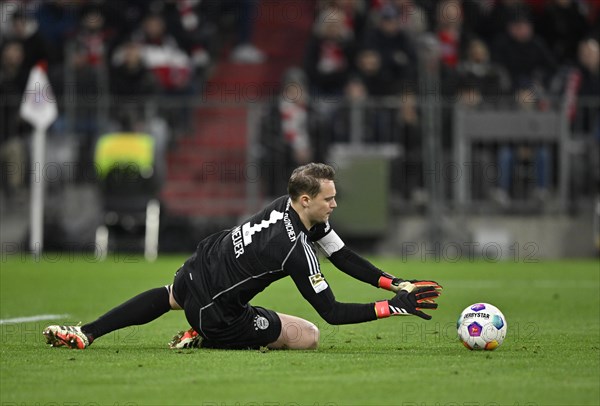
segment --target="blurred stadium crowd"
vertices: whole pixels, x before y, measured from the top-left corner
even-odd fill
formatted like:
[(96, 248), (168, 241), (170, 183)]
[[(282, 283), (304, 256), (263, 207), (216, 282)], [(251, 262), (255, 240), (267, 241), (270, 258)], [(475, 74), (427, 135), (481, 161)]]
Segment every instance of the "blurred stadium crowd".
[[(350, 142), (350, 104), (395, 97), (402, 102), (389, 109), (389, 103), (374, 104), (367, 113), (362, 141), (368, 143), (399, 143), (404, 151), (402, 171), (408, 171), (406, 163), (414, 164), (411, 177), (400, 177), (402, 184), (392, 186), (407, 199), (418, 199), (423, 186), (421, 165), (423, 152), (420, 94), (425, 69), (421, 53), (426, 49), (436, 48), (439, 82), (436, 91), (443, 103), (442, 142), (444, 152), (453, 149), (450, 107), (460, 104), (469, 108), (492, 106), (514, 109), (546, 110), (565, 105), (572, 129), (590, 136), (589, 142), (597, 148), (600, 137), (597, 104), (586, 104), (586, 98), (600, 95), (599, 69), (600, 3), (594, 0), (310, 0), (315, 20), (307, 43), (289, 45), (304, 48), (304, 65), (290, 70), (281, 79), (282, 88), (291, 81), (304, 89), (303, 97), (284, 97), (269, 101), (260, 141), (270, 152), (280, 153), (286, 170), (309, 160), (325, 160), (332, 142)], [(91, 160), (93, 146), (99, 134), (115, 129), (137, 130), (150, 124), (142, 119), (149, 99), (196, 98), (214, 71), (225, 47), (231, 45), (230, 60), (240, 64), (270, 64), (269, 56), (251, 42), (259, 0), (180, 0), (176, 1), (110, 0), (0, 1), (2, 22), (0, 30), (1, 162), (27, 162), (28, 125), (19, 118), (18, 109), (31, 66), (45, 60), (48, 74), (58, 101), (62, 117), (69, 108), (77, 119), (72, 128), (59, 118), (50, 132), (75, 132), (80, 139), (80, 160)], [(532, 161), (536, 175), (535, 184), (542, 200), (553, 185), (554, 147), (526, 143), (522, 145), (497, 145), (488, 153), (506, 173), (518, 161)], [(190, 132), (185, 105), (156, 121), (149, 132), (160, 139), (164, 154), (179, 135)], [(25, 173), (11, 171), (11, 176), (2, 176), (4, 193), (13, 194), (26, 185)], [(101, 94), (112, 95), (107, 122), (98, 122), (97, 107), (92, 102)], [(502, 178), (492, 192), (499, 202), (511, 196), (511, 177)], [(280, 187), (275, 179), (268, 188)], [(586, 159), (593, 161), (594, 148)]]
[[(2, 114), (1, 143), (30, 134), (30, 127), (19, 117), (18, 110), (30, 69), (39, 62), (45, 63), (48, 75), (62, 115), (50, 131), (54, 133), (76, 133), (81, 145), (81, 159), (90, 161), (92, 148), (98, 135), (114, 129), (139, 130), (143, 127), (144, 109), (149, 100), (192, 96), (198, 92), (218, 51), (223, 20), (235, 20), (236, 47), (231, 54), (232, 59), (241, 63), (256, 63), (264, 61), (264, 55), (250, 43), (251, 14), (256, 2), (231, 0), (219, 1), (68, 1), (0, 1), (2, 19), (0, 88), (2, 95)], [(99, 122), (98, 110), (108, 106), (110, 123)], [(13, 141), (4, 155), (13, 155), (15, 151), (25, 152)], [(155, 128), (152, 132), (164, 141), (165, 129)], [(173, 127), (182, 124), (175, 118), (171, 117)], [(72, 123), (65, 119), (69, 112), (75, 119)]]

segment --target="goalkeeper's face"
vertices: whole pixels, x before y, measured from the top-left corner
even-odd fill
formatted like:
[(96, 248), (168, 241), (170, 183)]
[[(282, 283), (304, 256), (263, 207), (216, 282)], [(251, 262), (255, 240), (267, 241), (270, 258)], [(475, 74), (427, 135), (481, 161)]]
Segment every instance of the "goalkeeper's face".
[(334, 181), (330, 180), (320, 180), (321, 185), (319, 193), (314, 197), (309, 199), (308, 204), (308, 216), (312, 224), (324, 223), (328, 221), (333, 209), (337, 207), (337, 204), (335, 199), (336, 191)]

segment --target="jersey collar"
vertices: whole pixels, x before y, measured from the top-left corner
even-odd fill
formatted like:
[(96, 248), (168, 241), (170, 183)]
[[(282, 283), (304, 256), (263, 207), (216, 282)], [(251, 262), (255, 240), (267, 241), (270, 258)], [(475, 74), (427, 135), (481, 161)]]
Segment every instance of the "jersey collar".
[(289, 214), (291, 220), (294, 224), (298, 226), (299, 230), (303, 232), (308, 236), (309, 232), (304, 225), (300, 219), (299, 215), (294, 209), (291, 204), (291, 198), (288, 198), (287, 204), (286, 206), (286, 210)]

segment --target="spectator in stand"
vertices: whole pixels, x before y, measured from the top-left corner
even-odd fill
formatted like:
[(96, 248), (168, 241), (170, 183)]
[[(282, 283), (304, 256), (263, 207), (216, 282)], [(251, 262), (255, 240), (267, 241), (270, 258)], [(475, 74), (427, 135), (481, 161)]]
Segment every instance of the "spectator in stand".
[(56, 55), (58, 63), (63, 63), (65, 56), (65, 49), (64, 44), (74, 37), (78, 27), (78, 20), (80, 5), (76, 2), (68, 0), (51, 0), (42, 2), (37, 10), (36, 17), (40, 33), (46, 42), (51, 48), (51, 52)]
[(39, 32), (37, 23), (20, 11), (18, 11), (12, 15), (11, 22), (7, 31), (6, 39), (17, 41), (23, 45), (24, 55), (24, 59), (22, 64), (22, 68), (27, 74), (39, 61), (46, 61), (51, 66), (55, 63), (55, 58), (51, 51), (49, 46)]
[(83, 69), (100, 70), (106, 67), (106, 62), (108, 54), (108, 48), (114, 39), (114, 34), (113, 30), (105, 25), (105, 19), (102, 10), (96, 7), (90, 7), (82, 11), (79, 28), (74, 37), (74, 53), (72, 61), (76, 70)]
[(400, 30), (404, 32), (414, 40), (417, 37), (428, 30), (429, 24), (428, 18), (425, 11), (413, 0), (389, 0), (389, 4), (397, 11), (400, 28)]
[(499, 0), (494, 2), (492, 9), (487, 15), (487, 18), (483, 18), (480, 26), (479, 33), (488, 44), (491, 44), (499, 34), (506, 32), (509, 22), (517, 16), (531, 20), (533, 17), (533, 12), (529, 4), (524, 0)]
[(459, 63), (457, 70), (459, 92), (458, 97), (459, 102), (465, 105), (476, 106), (486, 103), (495, 103), (504, 95), (508, 95), (510, 90), (510, 82), (507, 74), (505, 70), (496, 64), (491, 62), (488, 48), (482, 40), (478, 39), (472, 39), (468, 46), (465, 60)]
[(374, 28), (367, 32), (365, 42), (367, 47), (378, 51), (382, 58), (382, 69), (389, 72), (402, 86), (416, 83), (416, 73), (417, 57), (415, 48), (411, 39), (403, 29), (402, 17), (397, 9), (390, 4), (387, 4), (379, 10), (375, 17), (376, 23)]
[(22, 46), (24, 53), (24, 58), (21, 69), (22, 69), (24, 78), (22, 85), (23, 90), (31, 68), (40, 62), (46, 64), (48, 77), (54, 91), (56, 97), (60, 96), (64, 86), (63, 82), (64, 70), (63, 66), (59, 63), (57, 55), (53, 52), (54, 48), (49, 44), (40, 33), (38, 23), (31, 17), (23, 12), (20, 8), (11, 16), (9, 24), (6, 24), (5, 31), (5, 39), (19, 42)]
[(576, 63), (577, 59), (577, 48), (578, 44), (589, 32), (589, 27), (585, 16), (581, 11), (579, 2), (568, 0), (551, 0), (547, 4), (536, 26), (536, 31), (546, 42), (553, 53), (558, 63), (572, 65)]
[[(190, 81), (192, 68), (190, 59), (186, 52), (180, 48), (174, 37), (166, 31), (166, 27), (163, 17), (159, 14), (151, 12), (143, 19), (141, 29), (133, 34), (133, 40), (140, 43), (143, 62), (154, 74), (161, 90), (165, 94), (189, 94), (191, 87)], [(119, 60), (120, 55), (117, 51), (116, 60)]]
[(293, 164), (290, 166), (305, 164), (311, 161), (313, 156), (313, 148), (309, 131), (309, 106), (308, 108), (309, 99), (308, 90), (306, 84), (306, 78), (301, 70), (292, 69), (287, 72), (283, 82), (284, 86), (278, 105), (278, 109), (281, 120), (281, 129), (283, 137), (289, 145)]
[(128, 40), (120, 46), (112, 61), (110, 72), (110, 91), (113, 98), (111, 117), (112, 131), (149, 134), (154, 139), (156, 179), (160, 181), (164, 178), (166, 171), (165, 153), (169, 145), (170, 133), (166, 120), (156, 112), (156, 98), (159, 94), (159, 86), (155, 75), (148, 69), (143, 60), (141, 44), (132, 40)]
[[(22, 2), (13, 3), (13, 2), (0, 1), (0, 15), (3, 16), (3, 22), (11, 22), (14, 14), (17, 13), (24, 13), (23, 6)], [(11, 24), (0, 24), (0, 44), (6, 42), (8, 38), (12, 36), (12, 28)], [(14, 7), (17, 3), (20, 7)]]
[(128, 112), (128, 116), (143, 117), (144, 111), (145, 103), (158, 93), (158, 85), (155, 76), (147, 68), (142, 58), (142, 52), (140, 43), (129, 41), (122, 45), (119, 51), (119, 57), (113, 61), (110, 73), (110, 91), (114, 98), (112, 117), (119, 117), (124, 110)]
[[(178, 44), (174, 37), (167, 31), (162, 15), (152, 12), (143, 19), (142, 28), (133, 34), (133, 41), (140, 43), (142, 59), (145, 65), (154, 75), (157, 83), (160, 95), (168, 98), (172, 96), (179, 97), (191, 96), (195, 91), (192, 80), (193, 66), (190, 57)], [(185, 104), (163, 105), (165, 111), (160, 111), (160, 115), (165, 117), (175, 136), (182, 135), (189, 131), (191, 114), (189, 109)], [(115, 55), (115, 63), (119, 63), (121, 52), (117, 51)]]
[[(365, 98), (370, 98), (376, 104), (365, 106), (364, 117), (365, 123), (364, 136), (365, 140), (375, 142), (400, 142), (401, 137), (398, 131), (400, 127), (398, 109), (388, 105), (377, 105), (382, 101), (381, 97), (398, 95), (403, 84), (388, 70), (383, 65), (381, 56), (376, 49), (364, 48), (356, 54), (356, 70), (354, 74), (353, 86), (360, 85), (364, 86)], [(354, 89), (350, 88), (346, 95), (358, 94)], [(354, 99), (362, 99), (362, 96)]]
[(472, 38), (482, 38), (482, 31), (485, 31), (487, 22), (486, 17), (490, 14), (493, 3), (496, 3), (500, 0), (489, 1), (458, 0), (461, 6), (462, 20), (462, 32), (465, 37), (465, 46)]
[(6, 196), (11, 199), (15, 197), (19, 198), (23, 195), (26, 169), (27, 149), (24, 137), (29, 134), (30, 126), (19, 117), (19, 107), (29, 72), (23, 69), (25, 58), (25, 51), (20, 41), (10, 40), (4, 43), (0, 49), (0, 170), (0, 185)]
[(163, 13), (167, 28), (174, 36), (186, 51), (190, 57), (195, 71), (195, 76), (199, 78), (203, 78), (215, 52), (215, 43), (217, 32), (216, 26), (209, 18), (211, 10), (207, 10), (207, 2), (199, 0), (167, 0), (164, 5)]
[(322, 97), (337, 96), (342, 95), (350, 73), (354, 54), (352, 33), (347, 27), (344, 20), (344, 14), (336, 8), (327, 8), (320, 13), (315, 22), (312, 35), (309, 41), (305, 63), (305, 71), (308, 77), (312, 93), (316, 95), (318, 101), (325, 101)]
[[(561, 84), (564, 84), (564, 101), (566, 105), (567, 113), (569, 119), (573, 125), (576, 132), (582, 132), (586, 133), (590, 131), (589, 125), (594, 121), (591, 117), (598, 114), (599, 109), (588, 105), (590, 99), (596, 97), (600, 94), (600, 84), (599, 80), (600, 76), (599, 66), (598, 41), (594, 38), (588, 38), (581, 41), (578, 45), (578, 57), (577, 66), (566, 69), (566, 74)], [(582, 107), (578, 106), (580, 98), (584, 99)]]
[(578, 92), (578, 97), (598, 97), (600, 94), (600, 47), (597, 39), (593, 38), (589, 38), (580, 42), (578, 46), (578, 69), (580, 76)]
[[(495, 41), (492, 56), (496, 61), (507, 69), (511, 82), (511, 86), (516, 102), (516, 108), (520, 110), (543, 110), (547, 107), (546, 85), (556, 70), (557, 66), (554, 57), (543, 40), (535, 35), (531, 21), (527, 13), (523, 13), (522, 9), (517, 9), (520, 10), (508, 18), (506, 32), (498, 35)], [(506, 207), (510, 202), (511, 197), (527, 198), (529, 191), (517, 186), (524, 182), (528, 184), (531, 180), (522, 178), (529, 175), (529, 168), (534, 167), (533, 181), (535, 185), (533, 195), (539, 202), (545, 202), (548, 196), (551, 179), (551, 156), (548, 145), (501, 145), (498, 151), (498, 159), (500, 174), (498, 183), (499, 187), (492, 195), (497, 202)]]
[(587, 0), (586, 5), (587, 11), (587, 15), (588, 23), (590, 27), (590, 37), (595, 38), (600, 38), (600, 3), (596, 0)]
[(71, 97), (75, 98), (65, 101), (71, 104), (74, 122), (74, 129), (80, 141), (80, 160), (84, 168), (91, 168), (93, 161), (92, 155), (97, 136), (105, 129), (100, 127), (105, 124), (98, 112), (107, 110), (109, 106), (106, 99), (101, 97), (108, 94), (108, 83), (107, 60), (108, 48), (113, 38), (113, 31), (106, 27), (103, 13), (101, 9), (94, 7), (82, 9), (79, 28), (75, 34), (71, 43), (66, 48), (70, 50), (66, 56), (66, 61), (69, 74), (69, 85), (73, 87)]
[(163, 0), (155, 0), (151, 1), (145, 0), (129, 0), (125, 1), (108, 0), (98, 1), (91, 2), (101, 8), (106, 22), (106, 26), (111, 28), (116, 34), (118, 44), (128, 39), (137, 30), (144, 18), (150, 11), (161, 7)]
[[(367, 87), (360, 77), (353, 75), (349, 79), (344, 88), (343, 103), (336, 103), (336, 108), (333, 112), (326, 128), (323, 132), (328, 134), (332, 142), (337, 143), (348, 143), (352, 141), (353, 133), (361, 136), (360, 142), (373, 142), (374, 138), (373, 133), (376, 133), (376, 129), (371, 125), (372, 121), (369, 116), (368, 108), (366, 104), (369, 96)], [(360, 128), (353, 126), (354, 123), (352, 113), (358, 113), (361, 118), (360, 122), (361, 126)]]
[[(367, 100), (368, 96), (368, 90), (364, 82), (360, 78), (356, 76), (352, 76), (347, 83), (344, 90), (344, 95), (346, 100), (350, 102), (350, 104), (355, 103), (362, 103)], [(344, 133), (346, 137), (347, 137), (350, 131), (349, 128), (349, 120), (346, 116), (345, 120), (347, 123), (342, 132)], [(348, 141), (348, 138), (344, 138), (343, 141)], [(341, 140), (341, 137), (336, 139)]]
[[(488, 49), (485, 43), (479, 39), (472, 39), (468, 45), (466, 57), (457, 67), (457, 79), (458, 85), (457, 104), (465, 108), (478, 108), (482, 106), (495, 106), (510, 94), (510, 82), (504, 69), (491, 62)], [(490, 167), (494, 162), (495, 150), (487, 143), (473, 145), (472, 154), (475, 161), (483, 167)], [(473, 170), (472, 175), (472, 195), (477, 198), (483, 198), (489, 195), (494, 185), (490, 185), (478, 170)]]
[(402, 103), (399, 110), (402, 139), (402, 144), (405, 156), (401, 158), (396, 159), (393, 163), (402, 175), (396, 178), (392, 176), (392, 189), (397, 191), (416, 205), (421, 206), (426, 202), (427, 196), (424, 189), (423, 168), (423, 149), (422, 126), (418, 109), (418, 97), (414, 89), (404, 89), (401, 95)]
[(352, 32), (353, 36), (356, 40), (360, 40), (363, 36), (367, 25), (368, 9), (367, 1), (362, 0), (326, 0), (321, 2), (321, 6), (320, 9), (334, 8), (342, 12), (344, 16), (344, 25)]
[(266, 55), (253, 44), (253, 35), (254, 27), (258, 14), (258, 0), (219, 0), (222, 7), (222, 13), (234, 15), (237, 32), (236, 33), (236, 43), (230, 54), (230, 58), (234, 63), (249, 64), (258, 64), (263, 63), (266, 59)]
[(512, 17), (508, 24), (506, 32), (499, 34), (494, 43), (492, 50), (492, 60), (505, 68), (508, 72), (513, 90), (517, 90), (520, 84), (527, 83), (536, 83), (544, 88), (555, 72), (557, 67), (554, 57), (543, 40), (535, 35), (531, 21), (521, 13)]
[(276, 196), (281, 186), (287, 182), (286, 174), (297, 165), (309, 162), (316, 156), (321, 156), (320, 160), (324, 160), (324, 151), (319, 151), (320, 147), (326, 148), (326, 139), (316, 139), (313, 122), (314, 112), (311, 106), (310, 97), (306, 76), (300, 68), (290, 68), (284, 75), (279, 96), (268, 108), (261, 122), (261, 144), (263, 148), (261, 160), (265, 175), (265, 190), (268, 196)]
[[(381, 143), (398, 144), (406, 154), (401, 158), (391, 160), (392, 171), (398, 175), (390, 179), (392, 192), (405, 195), (416, 200), (420, 197), (422, 184), (421, 169), (422, 162), (421, 137), (416, 99), (412, 89), (399, 86), (394, 80), (391, 74), (383, 69), (380, 55), (377, 50), (365, 48), (358, 52), (356, 60), (356, 70), (346, 86), (345, 91), (345, 97), (349, 105), (338, 110), (334, 118), (333, 133), (334, 139), (339, 142), (348, 142), (351, 131), (351, 110), (354, 104), (363, 109), (362, 122), (364, 127), (360, 130), (363, 142), (370, 143)], [(386, 104), (382, 105), (376, 104), (384, 101), (386, 96), (396, 96), (400, 102), (399, 106)], [(369, 99), (374, 105), (364, 104)]]
[(85, 9), (81, 14), (80, 27), (75, 35), (72, 48), (73, 52), (68, 56), (70, 67), (74, 73), (77, 92), (91, 100), (97, 100), (96, 96), (102, 93), (106, 93), (107, 80), (106, 73), (108, 53), (108, 49), (114, 37), (113, 31), (105, 26), (105, 20), (102, 11), (98, 8), (94, 8)]
[[(498, 148), (498, 165), (499, 169), (498, 188), (492, 191), (492, 198), (503, 207), (508, 207), (513, 196), (525, 201), (533, 196), (541, 205), (547, 202), (552, 175), (551, 171), (552, 165), (550, 148), (547, 144), (535, 145), (520, 143), (516, 143), (512, 145), (504, 144)], [(528, 111), (543, 110), (546, 103), (544, 100), (545, 96), (543, 90), (535, 82), (520, 82), (515, 91), (516, 109), (522, 111)], [(532, 183), (536, 184), (532, 192), (525, 187)]]
[(438, 4), (437, 13), (437, 22), (436, 33), (440, 48), (442, 67), (444, 69), (454, 70), (460, 61), (469, 39), (463, 29), (463, 15), (460, 1), (456, 0), (443, 0)]
[(574, 118), (574, 133), (585, 135), (583, 146), (584, 150), (582, 159), (573, 161), (575, 166), (572, 179), (575, 191), (593, 190), (600, 191), (600, 108), (597, 103), (593, 104), (592, 97), (597, 99), (600, 94), (600, 47), (596, 38), (589, 38), (579, 43), (578, 49), (578, 65), (575, 72), (577, 98), (576, 103), (577, 109)]
[[(0, 82), (3, 90), (1, 94), (3, 103), (6, 99), (7, 103), (18, 109), (28, 80), (29, 72), (24, 66), (26, 53), (23, 43), (14, 39), (4, 42), (0, 47), (1, 56), (0, 63)], [(2, 133), (14, 132), (14, 130), (7, 131), (7, 122), (2, 120)], [(5, 115), (6, 119), (13, 119), (12, 115)], [(18, 112), (14, 114), (18, 117)]]
[[(435, 30), (443, 20), (445, 24), (452, 22), (458, 26), (460, 31), (461, 37), (463, 36), (467, 39), (480, 36), (480, 30), (486, 15), (489, 14), (492, 2), (488, 1), (458, 0), (419, 0), (419, 5), (425, 13), (428, 24)], [(467, 41), (463, 40), (460, 44), (465, 45)]]
[[(435, 37), (437, 41), (437, 49), (439, 61), (439, 89), (443, 97), (451, 100), (456, 96), (458, 89), (457, 67), (463, 58), (470, 33), (463, 29), (463, 18), (462, 3), (458, 0), (442, 0), (437, 4), (435, 16), (436, 20)], [(441, 110), (441, 144), (446, 153), (450, 153), (453, 145), (452, 123), (453, 115), (453, 106), (449, 103), (442, 103)], [(436, 76), (434, 67), (431, 71)], [(425, 60), (431, 59), (424, 56)]]
[(355, 74), (365, 86), (368, 95), (377, 97), (384, 96), (388, 96), (396, 94), (400, 91), (400, 85), (397, 78), (393, 76), (391, 72), (385, 69), (383, 65), (382, 57), (378, 50), (366, 47), (360, 50), (356, 56), (356, 70)]

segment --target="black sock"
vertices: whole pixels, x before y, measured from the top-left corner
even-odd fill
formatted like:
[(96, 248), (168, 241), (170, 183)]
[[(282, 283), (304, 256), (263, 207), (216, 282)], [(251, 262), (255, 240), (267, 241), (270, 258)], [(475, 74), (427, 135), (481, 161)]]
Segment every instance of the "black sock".
[(164, 287), (149, 290), (138, 295), (111, 310), (94, 321), (81, 327), (82, 331), (93, 341), (93, 340), (111, 332), (128, 326), (146, 324), (159, 317), (171, 309), (169, 301), (169, 291)]

